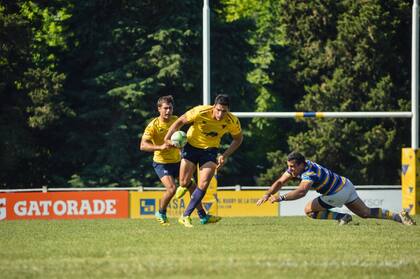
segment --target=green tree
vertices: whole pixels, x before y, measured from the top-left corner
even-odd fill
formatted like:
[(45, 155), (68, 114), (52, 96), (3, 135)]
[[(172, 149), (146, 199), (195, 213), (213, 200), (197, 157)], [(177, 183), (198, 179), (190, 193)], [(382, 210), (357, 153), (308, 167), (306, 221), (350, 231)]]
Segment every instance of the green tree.
[[(310, 1), (294, 1), (285, 3), (280, 7), (281, 21), (284, 25), (290, 47), (294, 50), (291, 65), (300, 84), (305, 84), (305, 97), (295, 106), (298, 111), (409, 111), (409, 67), (409, 43), (410, 1)], [(316, 120), (310, 119), (297, 124), (303, 128), (298, 134), (289, 137), (288, 142), (290, 150), (300, 150), (308, 157), (334, 169), (341, 174), (351, 177), (354, 182), (360, 184), (399, 184), (400, 149), (408, 144), (408, 121), (404, 122), (393, 119), (373, 119), (369, 120), (337, 119)], [(274, 160), (275, 166), (260, 178), (263, 184), (273, 179), (274, 170), (282, 168)], [(279, 152), (275, 156), (285, 159), (285, 152)]]
[[(202, 80), (202, 69), (201, 32), (202, 28), (201, 3), (186, 0), (177, 2), (169, 1), (116, 1), (103, 3), (103, 1), (86, 1), (74, 7), (68, 28), (72, 31), (74, 44), (64, 66), (68, 71), (66, 89), (77, 116), (70, 120), (71, 129), (66, 137), (64, 150), (73, 150), (66, 157), (70, 165), (72, 165), (69, 184), (73, 186), (151, 186), (160, 184), (151, 166), (151, 154), (138, 151), (138, 142), (143, 130), (151, 118), (157, 116), (155, 102), (160, 95), (172, 94), (175, 98), (175, 114), (181, 114), (193, 106), (201, 104)], [(217, 92), (233, 93), (238, 96), (233, 99), (240, 105), (247, 104), (240, 96), (245, 94), (247, 65), (246, 56), (249, 50), (243, 37), (248, 26), (246, 23), (228, 24), (212, 13), (212, 56), (212, 66), (213, 98)]]
[[(63, 74), (58, 72), (56, 68), (58, 60), (55, 54), (65, 47), (61, 25), (68, 17), (63, 7), (53, 6), (57, 3), (51, 0), (50, 7), (44, 7), (34, 1), (9, 1), (0, 4), (0, 35), (2, 43), (0, 56), (1, 72), (0, 92), (2, 100), (0, 107), (0, 120), (2, 124), (0, 130), (3, 140), (0, 146), (1, 154), (0, 166), (3, 171), (0, 176), (0, 187), (30, 187), (34, 185), (48, 184), (48, 173), (51, 173), (51, 167), (53, 163), (49, 161), (53, 152), (54, 133), (61, 118), (72, 113), (62, 98), (62, 84), (65, 78)], [(51, 137), (46, 140), (47, 136)]]

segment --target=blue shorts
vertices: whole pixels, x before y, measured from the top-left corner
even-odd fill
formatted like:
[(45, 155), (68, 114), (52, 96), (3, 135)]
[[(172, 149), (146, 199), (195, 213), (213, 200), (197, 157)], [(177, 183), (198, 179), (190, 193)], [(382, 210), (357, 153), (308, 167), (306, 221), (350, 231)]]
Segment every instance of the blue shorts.
[(197, 164), (197, 163), (201, 166), (205, 164), (207, 162), (213, 162), (217, 164), (217, 160), (218, 148), (211, 148), (203, 149), (194, 147), (187, 143), (184, 147), (182, 151), (182, 158), (187, 160), (195, 164)]
[(179, 175), (180, 163), (168, 163), (166, 164), (153, 162), (153, 166), (156, 173), (160, 179), (165, 176), (171, 176), (175, 178), (177, 178)]

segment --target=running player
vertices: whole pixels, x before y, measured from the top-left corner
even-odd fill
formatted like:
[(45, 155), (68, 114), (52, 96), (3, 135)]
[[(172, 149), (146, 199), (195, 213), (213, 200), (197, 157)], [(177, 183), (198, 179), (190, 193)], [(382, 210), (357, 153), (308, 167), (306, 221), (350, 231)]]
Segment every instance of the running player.
[[(167, 209), (169, 203), (176, 191), (176, 187), (175, 178), (179, 176), (180, 156), (180, 150), (165, 142), (164, 139), (169, 127), (179, 118), (173, 115), (173, 107), (174, 101), (172, 95), (160, 97), (157, 102), (157, 107), (159, 114), (159, 116), (153, 119), (147, 126), (143, 134), (140, 145), (141, 151), (154, 152), (153, 161), (153, 166), (156, 173), (164, 186), (166, 190), (163, 195), (159, 205), (159, 210), (154, 214), (159, 223), (164, 225), (168, 224)], [(198, 205), (198, 214), (200, 218), (205, 218), (206, 214), (200, 202)], [(195, 189), (196, 185), (194, 183), (191, 189), (191, 193)]]
[[(229, 112), (229, 96), (220, 93), (215, 99), (214, 105), (203, 105), (197, 106), (188, 111), (172, 124), (164, 139), (168, 142), (172, 134), (186, 124), (191, 124), (187, 133), (188, 143), (183, 149), (179, 176), (180, 186), (177, 190), (176, 197), (179, 198), (183, 196), (191, 185), (191, 179), (196, 169), (198, 163), (199, 165), (199, 179), (198, 186), (191, 196), (191, 200), (184, 213), (177, 221), (187, 227), (193, 227), (190, 216), (196, 206), (200, 203), (204, 196), (211, 180), (217, 169), (223, 166), (226, 162), (229, 156), (241, 145), (243, 138), (240, 123), (237, 117)], [(232, 141), (230, 145), (222, 154), (218, 156), (218, 151), (221, 139), (225, 133), (229, 133), (232, 137)], [(205, 219), (200, 219), (201, 223), (213, 223), (217, 222), (222, 218), (215, 216), (207, 215)]]

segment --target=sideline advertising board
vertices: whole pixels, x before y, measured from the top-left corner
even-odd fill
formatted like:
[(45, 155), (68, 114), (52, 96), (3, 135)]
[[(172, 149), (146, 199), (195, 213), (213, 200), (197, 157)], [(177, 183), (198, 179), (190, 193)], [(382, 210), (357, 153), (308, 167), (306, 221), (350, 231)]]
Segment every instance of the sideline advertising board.
[(88, 219), (111, 218), (128, 218), (128, 191), (90, 191), (88, 192), (51, 192), (43, 193), (39, 192), (35, 193), (0, 193), (0, 220), (46, 219)]
[(279, 216), (279, 203), (272, 204), (268, 201), (260, 206), (256, 206), (256, 202), (264, 195), (266, 191), (257, 191), (250, 190), (246, 191), (217, 191), (218, 203), (218, 216), (231, 217), (256, 216)]
[[(256, 205), (257, 200), (266, 192), (264, 191), (218, 191), (215, 193), (206, 193), (208, 199), (203, 199), (203, 205), (206, 211), (213, 215), (228, 217), (257, 216), (279, 216), (279, 207), (278, 203), (272, 204), (266, 203), (258, 207)], [(149, 192), (130, 192), (130, 218), (154, 218), (154, 214), (159, 208), (159, 202), (164, 192), (158, 191), (151, 191)], [(186, 194), (183, 198), (179, 199), (173, 198), (170, 203), (167, 209), (167, 217), (179, 217), (185, 210), (190, 200), (189, 194)], [(192, 217), (197, 217), (195, 210)]]
[[(130, 192), (130, 218), (154, 218), (155, 212), (159, 210), (160, 199), (162, 198), (163, 192), (161, 191), (150, 191), (146, 192)], [(190, 201), (190, 196), (188, 192), (183, 198), (179, 199), (173, 198), (170, 202), (167, 209), (167, 217), (174, 217), (178, 218), (183, 214), (188, 205)], [(210, 197), (203, 199), (202, 204), (206, 211), (210, 214), (217, 215), (217, 203), (213, 199), (214, 193), (206, 193), (206, 196), (211, 195)], [(196, 217), (197, 215), (195, 210), (192, 217)]]
[[(130, 192), (130, 218), (154, 218), (155, 212), (159, 210), (159, 206), (160, 200), (164, 192), (162, 191), (149, 191), (145, 192)], [(179, 217), (184, 211), (188, 205), (190, 198), (188, 192), (183, 198), (179, 199), (173, 198), (170, 202), (167, 209), (167, 217)]]

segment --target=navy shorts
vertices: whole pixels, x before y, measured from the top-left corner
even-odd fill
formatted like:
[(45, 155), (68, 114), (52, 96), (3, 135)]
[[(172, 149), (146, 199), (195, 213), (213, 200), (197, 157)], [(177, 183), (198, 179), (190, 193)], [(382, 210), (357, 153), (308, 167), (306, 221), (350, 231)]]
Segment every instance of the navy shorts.
[(184, 147), (182, 151), (182, 158), (187, 160), (195, 164), (197, 164), (197, 163), (201, 166), (205, 164), (207, 162), (213, 162), (217, 164), (217, 160), (218, 148), (211, 148), (203, 149), (194, 147), (187, 143)]
[(180, 163), (165, 163), (167, 164), (153, 162), (153, 166), (156, 173), (160, 179), (164, 176), (171, 176), (175, 178), (177, 178), (179, 175)]

